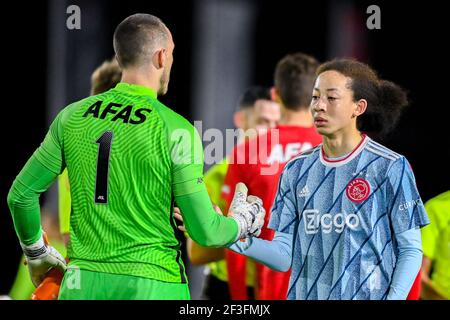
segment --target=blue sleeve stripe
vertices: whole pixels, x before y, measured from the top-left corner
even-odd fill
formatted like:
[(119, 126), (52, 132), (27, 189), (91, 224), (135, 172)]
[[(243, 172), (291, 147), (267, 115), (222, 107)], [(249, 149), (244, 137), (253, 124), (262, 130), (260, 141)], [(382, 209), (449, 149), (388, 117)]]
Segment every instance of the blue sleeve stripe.
[(378, 143), (372, 140), (370, 140), (369, 143), (372, 147), (390, 155), (396, 158), (397, 159), (403, 156), (401, 156), (401, 155)]
[[(395, 204), (395, 202), (398, 196), (400, 189), (401, 191), (403, 177), (405, 169), (405, 158), (403, 158), (402, 161), (403, 165), (402, 167), (402, 171), (400, 179), (399, 186), (398, 186), (393, 199), (392, 202), (392, 204)], [(389, 213), (390, 218), (392, 216), (392, 212), (395, 206), (393, 205)]]

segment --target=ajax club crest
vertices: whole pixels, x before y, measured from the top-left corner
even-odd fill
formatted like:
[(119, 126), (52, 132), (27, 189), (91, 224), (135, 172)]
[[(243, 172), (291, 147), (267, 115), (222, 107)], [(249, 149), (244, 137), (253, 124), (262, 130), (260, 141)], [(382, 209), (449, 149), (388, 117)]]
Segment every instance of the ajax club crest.
[(368, 181), (364, 179), (360, 178), (357, 178), (353, 180), (347, 185), (346, 191), (346, 195), (351, 201), (359, 203), (367, 199), (370, 193), (370, 186)]

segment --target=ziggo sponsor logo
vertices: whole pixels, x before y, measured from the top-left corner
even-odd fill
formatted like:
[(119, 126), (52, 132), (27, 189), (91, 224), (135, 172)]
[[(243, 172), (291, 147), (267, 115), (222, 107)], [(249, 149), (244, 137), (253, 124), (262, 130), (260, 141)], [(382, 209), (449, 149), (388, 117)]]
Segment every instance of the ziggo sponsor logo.
[(322, 229), (322, 232), (327, 234), (333, 232), (333, 228), (336, 233), (342, 233), (346, 226), (354, 231), (360, 224), (360, 220), (359, 216), (353, 213), (349, 214), (339, 213), (334, 214), (328, 213), (322, 214), (317, 210), (313, 209), (303, 210), (303, 216), (304, 220), (305, 232), (308, 234), (315, 234), (319, 232), (319, 229)]

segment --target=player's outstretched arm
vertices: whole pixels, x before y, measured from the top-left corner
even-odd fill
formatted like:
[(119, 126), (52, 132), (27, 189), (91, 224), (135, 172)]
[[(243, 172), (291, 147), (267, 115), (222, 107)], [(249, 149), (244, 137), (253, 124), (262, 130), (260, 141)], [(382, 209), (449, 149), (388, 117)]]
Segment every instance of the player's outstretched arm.
[(190, 237), (200, 245), (208, 247), (223, 247), (242, 238), (259, 234), (261, 227), (257, 224), (264, 220), (265, 212), (260, 199), (255, 197), (247, 197), (247, 189), (244, 184), (240, 192), (236, 193), (235, 207), (230, 218), (217, 214), (214, 210), (205, 185), (203, 181), (203, 149), (200, 137), (197, 131), (188, 121), (161, 105), (158, 111), (167, 126), (168, 149), (172, 164), (172, 190), (175, 200), (183, 215), (185, 226)]
[[(228, 248), (236, 252), (250, 257), (274, 270), (284, 272), (290, 269), (292, 261), (292, 243), (293, 235), (286, 233), (276, 232), (273, 240), (269, 241), (253, 237), (248, 238), (243, 241), (238, 241), (231, 244)], [(179, 208), (175, 208), (175, 215), (176, 219), (183, 223), (185, 222)], [(178, 228), (185, 233), (186, 229), (184, 224)]]
[(237, 242), (228, 247), (233, 251), (242, 254), (251, 258), (260, 263), (261, 263), (274, 270), (282, 272), (286, 272), (290, 269), (292, 261), (292, 243), (293, 235), (286, 233), (276, 232), (273, 240), (270, 241), (257, 238), (250, 238), (243, 242)]
[(200, 245), (215, 247), (226, 246), (242, 238), (245, 238), (259, 234), (264, 222), (265, 211), (259, 198), (251, 196), (247, 197), (247, 188), (242, 183), (236, 190), (234, 202), (228, 218), (215, 212), (208, 195), (206, 189), (192, 194), (176, 197), (176, 201), (183, 215), (183, 221), (187, 231), (191, 238)]
[(290, 269), (292, 261), (292, 245), (298, 210), (295, 205), (295, 194), (292, 190), (288, 171), (290, 166), (286, 166), (280, 179), (277, 193), (272, 210), (270, 222), (268, 227), (276, 231), (275, 236), (272, 241), (269, 241), (256, 238), (251, 238), (243, 242), (235, 242), (229, 249), (252, 258), (257, 261), (275, 270), (284, 272)]
[[(224, 257), (224, 248), (219, 248), (205, 247), (200, 245), (191, 239), (188, 234), (184, 224), (178, 226), (179, 230), (185, 233), (186, 238), (187, 242), (187, 251), (189, 259), (193, 265), (201, 265), (222, 260)], [(183, 219), (179, 208), (175, 206), (174, 211), (174, 215), (176, 219), (183, 223)], [(218, 214), (223, 215), (221, 210), (217, 205), (213, 205), (214, 209)]]
[[(238, 241), (231, 244), (228, 248), (236, 252), (250, 257), (274, 270), (284, 272), (290, 269), (292, 261), (292, 247), (293, 235), (286, 233), (276, 232), (273, 240), (269, 241), (252, 237), (243, 241)], [(183, 217), (178, 207), (174, 211), (176, 219), (183, 223)], [(186, 232), (185, 224), (178, 227), (181, 231)], [(218, 211), (219, 214), (222, 213)]]

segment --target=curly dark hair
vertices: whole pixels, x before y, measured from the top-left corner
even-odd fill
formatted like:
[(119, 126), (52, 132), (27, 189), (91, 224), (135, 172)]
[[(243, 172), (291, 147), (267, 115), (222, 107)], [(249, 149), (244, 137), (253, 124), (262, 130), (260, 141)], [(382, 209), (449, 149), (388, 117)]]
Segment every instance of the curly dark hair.
[(357, 101), (364, 98), (367, 102), (367, 108), (365, 112), (357, 118), (357, 128), (362, 131), (375, 134), (380, 138), (385, 137), (396, 125), (404, 108), (408, 105), (408, 99), (406, 91), (396, 84), (386, 80), (380, 79), (377, 73), (368, 65), (352, 59), (337, 59), (325, 63), (319, 66), (317, 70), (317, 75), (331, 70), (336, 71), (352, 79), (348, 84), (349, 89), (353, 91), (353, 101)]

